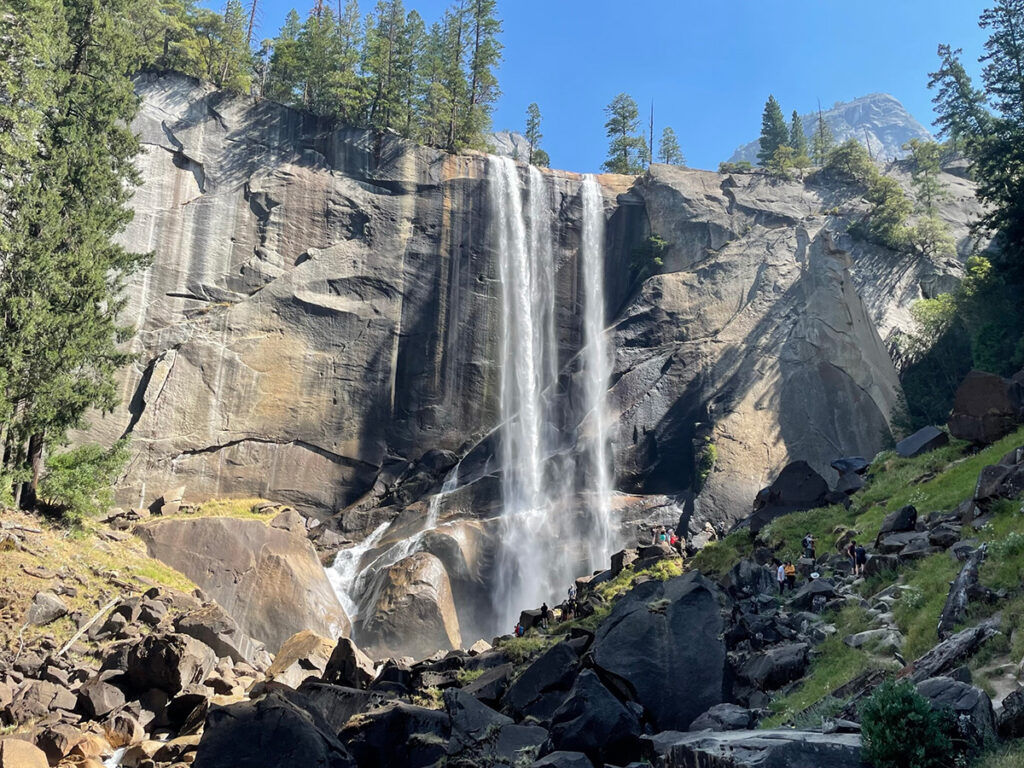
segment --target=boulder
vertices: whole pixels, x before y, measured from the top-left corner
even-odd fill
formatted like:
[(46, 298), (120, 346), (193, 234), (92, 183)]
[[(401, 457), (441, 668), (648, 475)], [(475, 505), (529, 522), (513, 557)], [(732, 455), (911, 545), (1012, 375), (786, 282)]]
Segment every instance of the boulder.
[(193, 637), (213, 649), (219, 658), (228, 657), (234, 662), (252, 662), (260, 660), (265, 654), (264, 646), (241, 630), (236, 621), (216, 603), (212, 603), (183, 614), (175, 619), (174, 626), (177, 632)]
[(924, 546), (925, 547), (930, 546), (928, 540), (928, 534), (925, 532), (907, 531), (908, 532), (886, 534), (876, 545), (878, 551), (882, 554), (900, 554), (906, 548), (912, 545), (916, 547)]
[(33, 743), (44, 752), (50, 763), (55, 764), (61, 761), (65, 757), (71, 754), (73, 748), (85, 738), (85, 734), (76, 727), (62, 723), (57, 723), (38, 730), (33, 734)]
[(831, 461), (829, 465), (841, 475), (850, 474), (864, 474), (870, 466), (870, 462), (862, 456), (853, 456), (851, 457), (844, 457)]
[(248, 768), (281, 768), (285, 766), (301, 766), (305, 768), (355, 768), (356, 764), (347, 750), (322, 719), (296, 706), (279, 693), (271, 692), (252, 700), (223, 707), (212, 707), (207, 715), (204, 730), (196, 752), (194, 768), (219, 768), (244, 765)]
[(897, 443), (895, 449), (898, 455), (904, 458), (912, 458), (944, 446), (949, 443), (949, 434), (935, 426), (926, 426)]
[(536, 761), (530, 764), (529, 768), (594, 768), (594, 764), (591, 761), (585, 754), (577, 752), (561, 751), (555, 751)]
[(894, 555), (888, 555), (874, 554), (868, 556), (864, 571), (866, 576), (872, 576), (887, 572), (893, 572), (897, 570), (900, 562), (898, 556)]
[(916, 508), (912, 505), (906, 505), (897, 510), (887, 515), (883, 520), (876, 538), (876, 545), (884, 538), (890, 534), (915, 531), (918, 515)]
[(287, 639), (278, 652), (266, 674), (266, 679), (286, 684), (295, 689), (308, 677), (320, 678), (323, 674), (334, 650), (334, 644), (329, 640), (309, 630), (304, 630)]
[(129, 711), (123, 709), (111, 713), (103, 720), (102, 725), (103, 731), (110, 745), (115, 748), (126, 747), (141, 742), (145, 737), (145, 732), (139, 720)]
[(68, 607), (59, 597), (51, 592), (36, 592), (25, 618), (26, 623), (35, 626), (43, 626), (64, 616), (68, 613)]
[(991, 701), (985, 692), (966, 683), (960, 682), (948, 677), (935, 677), (920, 682), (916, 685), (917, 692), (929, 700), (933, 708), (951, 710), (956, 717), (961, 736), (976, 748), (982, 748), (996, 736), (996, 721)]
[(185, 486), (177, 486), (166, 491), (154, 500), (148, 510), (150, 513), (158, 515), (172, 515), (177, 514), (183, 501), (186, 488)]
[(1013, 691), (1002, 700), (1000, 709), (997, 716), (997, 726), (998, 734), (1001, 739), (1016, 739), (1024, 737), (1024, 688)]
[(283, 695), (297, 703), (305, 710), (316, 713), (329, 724), (333, 732), (338, 732), (353, 716), (388, 703), (386, 697), (379, 693), (319, 682), (314, 679), (308, 679), (293, 692), (286, 690), (281, 691)]
[(737, 670), (738, 677), (757, 690), (764, 691), (775, 690), (801, 677), (809, 664), (808, 656), (810, 647), (807, 643), (787, 643), (769, 649), (752, 657)]
[(948, 425), (951, 434), (956, 438), (982, 444), (990, 444), (1011, 431), (1022, 419), (1024, 402), (1021, 385), (1013, 381), (991, 373), (974, 370), (969, 373), (958, 387)]
[(544, 728), (528, 725), (516, 725), (512, 719), (489, 708), (470, 695), (458, 689), (447, 689), (444, 694), (444, 708), (449, 716), (451, 729), (447, 752), (452, 763), (459, 765), (514, 765), (517, 760), (522, 761), (525, 755), (536, 755), (548, 737), (548, 733)]
[(124, 693), (117, 687), (104, 680), (102, 675), (97, 675), (86, 681), (78, 690), (78, 710), (89, 719), (98, 719), (124, 705), (126, 701)]
[(956, 625), (964, 620), (971, 599), (972, 589), (979, 584), (979, 570), (986, 556), (987, 550), (987, 545), (983, 544), (968, 556), (956, 578), (950, 586), (946, 601), (939, 618), (937, 630), (939, 639), (943, 640), (951, 635)]
[(29, 742), (14, 738), (2, 738), (0, 742), (0, 768), (49, 768), (49, 763), (44, 752)]
[(902, 634), (897, 630), (889, 628), (879, 628), (864, 631), (846, 636), (842, 640), (848, 647), (857, 648), (869, 646), (872, 651), (881, 654), (901, 653), (904, 640)]
[(514, 671), (513, 663), (506, 663), (487, 670), (475, 680), (462, 688), (465, 692), (475, 696), (482, 702), (490, 706), (497, 706), (504, 694)]
[(340, 638), (332, 653), (324, 670), (323, 680), (328, 683), (360, 689), (367, 689), (374, 680), (375, 672), (373, 661), (360, 650), (350, 638)]
[[(189, 636), (176, 634), (153, 634), (145, 637), (125, 649), (123, 668), (128, 685), (137, 692), (143, 692), (156, 687), (172, 697), (189, 686), (201, 684), (209, 675), (216, 664), (216, 655), (211, 648)], [(104, 658), (104, 668), (110, 669), (112, 665), (120, 667), (120, 652)]]
[[(725, 674), (725, 646), (722, 636), (724, 627), (721, 602), (724, 598), (716, 587), (697, 571), (664, 582), (652, 581), (638, 585), (619, 599), (608, 618), (598, 627), (590, 653), (594, 664), (618, 695), (634, 700), (642, 706), (655, 728), (684, 730), (699, 715), (710, 707), (723, 701)], [(664, 691), (687, 691), (686, 696), (666, 696)]]
[(621, 764), (626, 762), (637, 753), (641, 726), (636, 716), (619, 701), (602, 683), (592, 670), (584, 670), (577, 678), (567, 698), (552, 716), (550, 730), (552, 745), (559, 750), (583, 752), (597, 764), (608, 763)]
[(357, 637), (366, 652), (376, 658), (405, 654), (421, 659), (439, 650), (461, 648), (460, 629), (448, 575), (440, 559), (426, 552), (419, 552), (382, 571), (368, 592), (376, 597), (371, 604), (361, 609)]
[(348, 746), (360, 767), (377, 766), (402, 766), (406, 768), (427, 768), (435, 765), (447, 755), (452, 721), (446, 712), (415, 706), (401, 702), (392, 702), (382, 707), (371, 710), (354, 719), (342, 729), (338, 737)]
[(708, 730), (721, 731), (746, 730), (752, 728), (756, 722), (756, 716), (753, 711), (730, 703), (723, 703), (712, 707), (693, 721), (687, 730), (692, 731)]
[(313, 547), (304, 537), (282, 529), (269, 527), (260, 520), (228, 518), (199, 518), (162, 521), (138, 526), (135, 531), (145, 542), (150, 555), (182, 572), (196, 583), (234, 619), (244, 633), (274, 649), (294, 634), (307, 629), (329, 638), (349, 634), (349, 623)]
[(765, 594), (774, 594), (777, 590), (777, 583), (773, 569), (758, 564), (752, 560), (744, 558), (733, 567), (724, 578), (724, 586), (734, 599), (740, 599)]
[(77, 704), (77, 697), (64, 686), (47, 681), (30, 679), (19, 689), (6, 709), (7, 721), (16, 724), (23, 724), (46, 717), (58, 710), (73, 711)]
[(836, 596), (835, 586), (829, 579), (819, 578), (806, 583), (790, 598), (790, 602), (793, 607), (804, 611), (809, 611), (815, 609), (815, 598), (823, 598), (819, 602), (831, 600)]
[(859, 734), (827, 734), (789, 729), (773, 730), (749, 730), (720, 733), (703, 731), (690, 733), (668, 732), (643, 737), (645, 753), (653, 757), (657, 765), (695, 767), (706, 766), (717, 768), (864, 768), (861, 758), (861, 739)]
[(560, 642), (535, 659), (509, 687), (502, 700), (502, 709), (518, 719), (530, 716), (541, 722), (548, 721), (565, 700), (574, 681), (579, 663), (579, 658), (575, 650), (566, 642)]
[(755, 535), (766, 525), (777, 517), (795, 511), (815, 508), (823, 505), (829, 491), (828, 482), (805, 461), (795, 461), (786, 466), (771, 485), (759, 491), (755, 499), (753, 513), (749, 518), (750, 531)]

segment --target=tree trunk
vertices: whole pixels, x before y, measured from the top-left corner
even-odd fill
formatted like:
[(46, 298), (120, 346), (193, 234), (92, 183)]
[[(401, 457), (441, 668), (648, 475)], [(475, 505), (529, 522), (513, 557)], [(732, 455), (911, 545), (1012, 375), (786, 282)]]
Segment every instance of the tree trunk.
[(43, 466), (44, 446), (44, 433), (35, 433), (29, 437), (28, 456), (31, 467), (32, 476), (30, 481), (24, 485), (20, 500), (22, 509), (30, 510), (35, 508), (37, 501), (37, 489)]

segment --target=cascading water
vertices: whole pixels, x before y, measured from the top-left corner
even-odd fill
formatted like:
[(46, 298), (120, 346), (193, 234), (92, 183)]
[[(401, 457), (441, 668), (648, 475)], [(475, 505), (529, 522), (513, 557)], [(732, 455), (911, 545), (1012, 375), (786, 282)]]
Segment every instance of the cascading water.
[(333, 589), (347, 616), (351, 619), (355, 618), (358, 602), (358, 594), (353, 590), (361, 572), (360, 564), (364, 555), (377, 544), (389, 527), (389, 523), (382, 523), (376, 530), (359, 543), (347, 549), (339, 550), (331, 566), (326, 572)]
[(604, 251), (604, 218), (602, 193), (595, 177), (586, 175), (581, 190), (583, 212), (581, 254), (581, 268), (583, 280), (583, 351), (582, 378), (585, 407), (587, 472), (588, 479), (584, 502), (590, 533), (586, 538), (590, 552), (590, 564), (604, 564), (612, 552), (614, 528), (611, 509), (612, 479), (609, 464), (609, 430), (611, 421), (608, 414), (606, 393), (611, 373), (611, 366), (605, 332)]

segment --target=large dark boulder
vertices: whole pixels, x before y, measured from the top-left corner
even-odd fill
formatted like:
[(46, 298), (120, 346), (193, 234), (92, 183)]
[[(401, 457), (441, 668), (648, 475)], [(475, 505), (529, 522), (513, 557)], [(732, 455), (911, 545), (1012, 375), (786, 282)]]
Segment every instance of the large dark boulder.
[(935, 677), (920, 682), (916, 687), (918, 693), (928, 699), (933, 708), (950, 710), (956, 717), (961, 736), (976, 749), (980, 749), (993, 739), (996, 733), (996, 721), (991, 701), (985, 692), (966, 683), (955, 680), (949, 677)]
[(359, 649), (357, 645), (349, 638), (341, 637), (338, 642), (329, 659), (323, 674), (323, 681), (331, 683), (361, 689), (367, 689), (375, 679), (375, 669), (373, 661)]
[(381, 766), (402, 766), (406, 768), (424, 768), (437, 764), (447, 753), (451, 724), (449, 715), (443, 711), (428, 709), (400, 702), (394, 702), (383, 707), (369, 711), (356, 718), (343, 728), (338, 737), (349, 747), (360, 768), (377, 768)]
[(587, 670), (579, 675), (567, 699), (552, 716), (550, 731), (552, 745), (559, 750), (583, 752), (597, 764), (609, 763), (624, 764), (637, 755), (641, 726), (635, 715), (604, 686), (593, 671)]
[(948, 422), (950, 433), (957, 438), (983, 444), (994, 442), (1011, 431), (1024, 418), (1024, 400), (1021, 384), (994, 374), (975, 370), (970, 372), (961, 383), (957, 390), (951, 415)]
[(835, 586), (829, 579), (820, 578), (805, 583), (795, 594), (791, 599), (792, 606), (801, 610), (808, 611), (815, 609), (815, 598), (823, 598), (819, 602), (831, 600), (836, 596)]
[(200, 684), (209, 676), (217, 661), (216, 654), (210, 647), (188, 635), (176, 634), (154, 634), (145, 637), (127, 649), (124, 668), (127, 683), (135, 691), (142, 692), (156, 688), (173, 697), (189, 686)]
[(762, 528), (776, 518), (794, 511), (812, 509), (824, 505), (829, 491), (828, 482), (805, 461), (796, 461), (787, 465), (772, 484), (758, 492), (754, 502), (754, 511), (748, 519), (751, 532), (756, 535)]
[(531, 716), (542, 722), (547, 721), (566, 698), (575, 678), (579, 664), (579, 656), (569, 643), (563, 642), (552, 647), (531, 664), (507, 690), (502, 701), (503, 709), (518, 719)]
[(939, 639), (945, 639), (951, 635), (956, 625), (966, 617), (967, 609), (973, 595), (973, 591), (979, 584), (979, 569), (985, 558), (987, 550), (987, 545), (983, 544), (967, 558), (955, 580), (951, 583), (947, 598), (939, 619), (937, 630)]
[(693, 731), (707, 730), (718, 731), (747, 730), (755, 726), (756, 718), (754, 711), (735, 704), (723, 703), (712, 707), (692, 722), (688, 730)]
[(777, 583), (773, 569), (760, 565), (756, 561), (745, 558), (737, 563), (726, 575), (724, 579), (724, 586), (735, 600), (765, 594), (774, 594), (777, 590)]
[(866, 768), (860, 759), (861, 739), (859, 734), (827, 734), (787, 729), (776, 730), (734, 731), (719, 733), (705, 731), (688, 733), (667, 732), (644, 737), (645, 753), (654, 759), (654, 764), (690, 768), (807, 768)]
[(331, 726), (332, 732), (338, 732), (353, 716), (387, 704), (387, 698), (379, 693), (320, 682), (311, 679), (303, 682), (295, 692), (284, 691), (284, 695), (307, 711), (317, 714)]
[(997, 719), (997, 726), (999, 737), (1003, 739), (1015, 739), (1024, 737), (1024, 689), (1012, 691), (1003, 699)]
[(450, 719), (451, 729), (447, 752), (450, 757), (450, 764), (471, 766), (498, 765), (513, 765), (525, 755), (536, 755), (548, 738), (548, 731), (541, 727), (515, 724), (512, 719), (489, 708), (472, 696), (459, 689), (447, 689), (444, 694), (444, 707)]
[(736, 672), (740, 678), (754, 688), (761, 691), (775, 690), (801, 677), (806, 669), (809, 662), (808, 656), (810, 647), (807, 643), (787, 643), (769, 649), (753, 656)]
[(233, 618), (226, 613), (218, 604), (212, 603), (180, 615), (174, 622), (175, 631), (188, 635), (207, 645), (214, 650), (218, 657), (229, 657), (234, 662), (251, 662), (265, 655), (263, 644), (254, 640), (240, 628)]
[(912, 505), (906, 505), (897, 510), (887, 515), (883, 520), (876, 539), (876, 545), (884, 538), (890, 534), (895, 533), (910, 532), (915, 530), (918, 514), (916, 508)]
[(584, 753), (563, 751), (555, 751), (532, 763), (528, 768), (595, 768), (590, 759)]
[(222, 707), (214, 707), (209, 711), (194, 763), (194, 768), (222, 768), (226, 766), (244, 766), (248, 768), (281, 768), (288, 766), (307, 768), (355, 768), (356, 764), (346, 749), (323, 720), (302, 709), (277, 692), (271, 692), (253, 700)]
[(947, 445), (949, 441), (949, 434), (935, 426), (926, 426), (897, 443), (895, 449), (898, 455), (904, 458), (911, 458)]
[[(639, 585), (622, 597), (598, 629), (590, 653), (605, 682), (615, 687), (618, 694), (642, 705), (655, 728), (684, 730), (701, 713), (724, 700), (726, 651), (723, 638), (722, 595), (715, 585), (696, 571), (664, 582), (650, 581)], [(684, 691), (686, 695), (666, 695)]]

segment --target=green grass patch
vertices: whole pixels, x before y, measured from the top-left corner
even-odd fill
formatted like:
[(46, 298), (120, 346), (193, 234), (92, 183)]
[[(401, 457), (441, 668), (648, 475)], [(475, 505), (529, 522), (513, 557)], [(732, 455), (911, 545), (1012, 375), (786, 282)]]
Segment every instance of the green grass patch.
[(1002, 500), (993, 506), (994, 517), (978, 532), (978, 537), (987, 542), (989, 547), (987, 557), (980, 570), (980, 577), (983, 584), (993, 589), (1017, 590), (1024, 581), (1024, 516), (1020, 500)]
[(938, 642), (937, 627), (939, 616), (944, 606), (949, 590), (949, 584), (959, 572), (960, 564), (943, 551), (918, 561), (903, 572), (903, 582), (909, 589), (901, 591), (893, 607), (893, 614), (899, 629), (905, 637), (904, 654), (907, 659), (917, 658)]
[(638, 571), (634, 571), (630, 568), (625, 569), (613, 579), (597, 586), (595, 591), (606, 603), (610, 603), (631, 589), (641, 577), (663, 581), (683, 574), (683, 561), (679, 559), (665, 559), (658, 562), (652, 567)]
[(701, 549), (688, 563), (689, 567), (709, 576), (723, 576), (737, 563), (744, 558), (752, 556), (753, 552), (753, 544), (749, 530), (741, 530), (731, 533), (722, 539), (711, 542)]
[(463, 669), (458, 672), (457, 679), (460, 687), (464, 687), (475, 681), (484, 674), (486, 670), (482, 669), (471, 670)]
[(499, 647), (516, 665), (521, 664), (530, 659), (535, 655), (553, 645), (556, 636), (538, 633), (536, 629), (530, 629), (521, 637), (508, 637), (501, 641)]
[(784, 560), (789, 559), (795, 561), (802, 555), (801, 542), (804, 536), (810, 532), (815, 539), (816, 555), (837, 551), (835, 546), (840, 535), (852, 528), (860, 535), (856, 522), (855, 514), (841, 505), (790, 513), (773, 521), (760, 532), (759, 537), (766, 545), (776, 551), (776, 556)]
[(1011, 742), (982, 757), (974, 763), (975, 768), (1024, 768), (1024, 739)]

